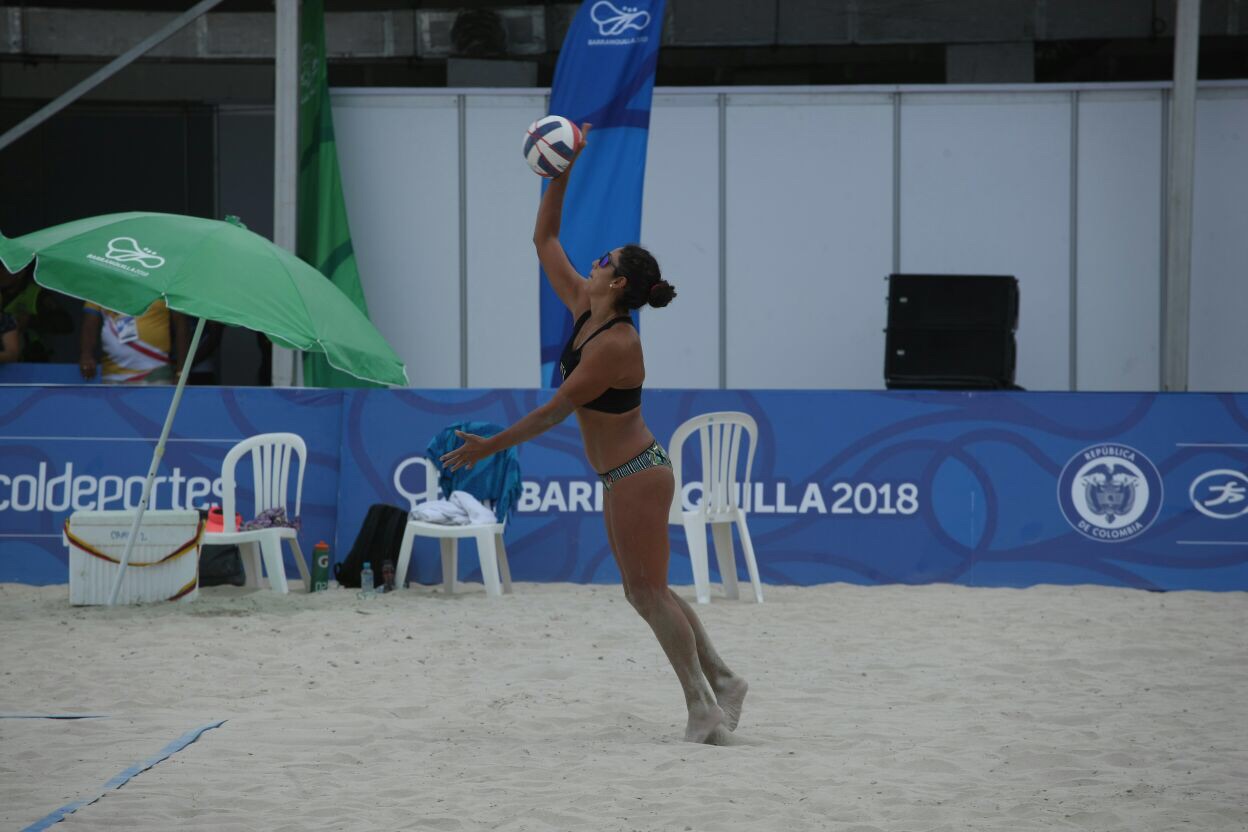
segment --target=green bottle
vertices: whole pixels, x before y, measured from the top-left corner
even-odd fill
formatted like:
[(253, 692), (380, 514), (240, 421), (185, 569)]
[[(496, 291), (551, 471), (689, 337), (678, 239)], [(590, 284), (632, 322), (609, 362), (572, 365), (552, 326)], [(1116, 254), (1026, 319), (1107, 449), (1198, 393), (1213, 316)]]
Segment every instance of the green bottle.
[(311, 592), (328, 590), (329, 572), (329, 545), (322, 540), (315, 545), (313, 554), (312, 585)]

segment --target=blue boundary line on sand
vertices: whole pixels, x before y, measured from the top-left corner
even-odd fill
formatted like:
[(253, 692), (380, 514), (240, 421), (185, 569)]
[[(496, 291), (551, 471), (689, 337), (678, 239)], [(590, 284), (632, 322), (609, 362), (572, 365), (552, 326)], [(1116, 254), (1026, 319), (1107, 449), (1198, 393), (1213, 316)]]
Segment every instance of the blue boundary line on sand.
[(22, 832), (39, 832), (61, 821), (67, 816), (81, 808), (97, 801), (109, 791), (119, 788), (135, 776), (149, 769), (198, 739), (200, 735), (223, 724), (227, 720), (208, 723), (190, 731), (168, 745), (158, 754), (123, 771), (110, 780), (93, 796), (66, 805), (25, 828)]
[(110, 715), (104, 714), (48, 714), (26, 713), (0, 713), (0, 719), (44, 719), (65, 720), (88, 719), (99, 719), (110, 718)]

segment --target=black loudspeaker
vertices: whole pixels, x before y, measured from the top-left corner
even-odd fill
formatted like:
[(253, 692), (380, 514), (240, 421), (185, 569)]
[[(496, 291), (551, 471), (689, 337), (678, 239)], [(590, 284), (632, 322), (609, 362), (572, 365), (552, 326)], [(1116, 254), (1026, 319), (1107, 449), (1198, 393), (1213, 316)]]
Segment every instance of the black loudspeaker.
[(885, 372), (886, 386), (891, 389), (1007, 389), (1012, 387), (1015, 374), (1016, 348), (1014, 333), (1006, 330), (966, 329), (915, 329), (902, 328), (887, 330)]
[(1017, 279), (1011, 276), (915, 275), (894, 274), (889, 276), (888, 321), (884, 375), (888, 389), (1015, 389), (1016, 345), (1014, 334), (1018, 322), (1019, 296)]
[(1017, 330), (1020, 298), (1017, 279), (1010, 276), (986, 276), (893, 274), (889, 276), (888, 328), (988, 329)]

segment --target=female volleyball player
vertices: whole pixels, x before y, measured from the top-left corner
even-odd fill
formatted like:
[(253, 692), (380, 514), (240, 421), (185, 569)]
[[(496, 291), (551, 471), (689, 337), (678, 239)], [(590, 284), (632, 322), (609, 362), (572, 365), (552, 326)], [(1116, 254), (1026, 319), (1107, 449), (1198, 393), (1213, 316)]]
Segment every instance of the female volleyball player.
[[(534, 237), (537, 254), (553, 288), (577, 322), (560, 360), (563, 383), (551, 400), (499, 434), (488, 438), (459, 433), (465, 444), (441, 457), (453, 470), (530, 439), (561, 423), (570, 414), (576, 412), (588, 461), (599, 474), (604, 486), (604, 518), (610, 547), (622, 576), (626, 598), (652, 629), (681, 683), (688, 711), (685, 739), (694, 742), (723, 742), (725, 729), (735, 730), (748, 684), (730, 671), (714, 649), (693, 609), (668, 588), (668, 515), (675, 483), (669, 458), (645, 424), (641, 412), (641, 389), (645, 374), (641, 342), (627, 311), (646, 305), (665, 307), (677, 293), (662, 277), (653, 255), (635, 244), (613, 249), (594, 261), (587, 280), (576, 271), (559, 241), (562, 207), (572, 166), (551, 182), (539, 206)], [(586, 145), (583, 137), (576, 156)], [(584, 137), (591, 127), (583, 124)]]

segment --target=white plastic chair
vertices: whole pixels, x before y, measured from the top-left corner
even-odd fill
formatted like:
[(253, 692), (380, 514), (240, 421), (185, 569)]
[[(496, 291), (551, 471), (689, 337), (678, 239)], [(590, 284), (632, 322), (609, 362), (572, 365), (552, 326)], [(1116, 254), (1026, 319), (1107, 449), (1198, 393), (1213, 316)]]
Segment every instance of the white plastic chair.
[[(669, 516), (669, 524), (680, 524), (685, 528), (698, 603), (710, 603), (710, 594), (706, 526), (710, 525), (717, 559), (726, 598), (737, 599), (739, 594), (731, 527), (736, 526), (756, 601), (762, 604), (763, 598), (756, 560), (743, 509), (740, 504), (741, 495), (748, 492), (753, 459), (757, 443), (757, 424), (749, 414), (741, 412), (712, 412), (695, 417), (681, 424), (672, 436), (668, 449), (672, 462), (676, 488)], [(682, 511), (682, 445), (694, 432), (698, 433), (701, 454), (703, 496), (698, 506), (692, 511)], [(742, 434), (749, 434), (744, 480), (737, 480)]]
[[(406, 579), (415, 537), (439, 538), (444, 589), (447, 594), (455, 593), (458, 562), (458, 543), (461, 538), (475, 539), (487, 596), (500, 596), (503, 592), (512, 593), (511, 576), (503, 539), (504, 523), (453, 526), (424, 522), (409, 518), (401, 541), (395, 579), (400, 583)], [(438, 470), (430, 460), (414, 456), (396, 469), (393, 480), (397, 491), (408, 496), (411, 511), (424, 500), (439, 499)], [(423, 492), (413, 493), (406, 491), (401, 484), (401, 475), (408, 465), (420, 463), (425, 469), (425, 488)], [(494, 510), (493, 501), (484, 501), (484, 505)]]
[[(278, 527), (245, 531), (231, 530), (236, 518), (235, 470), (238, 463), (247, 453), (251, 455), (255, 500), (255, 516), (270, 508), (284, 508), (291, 519), (300, 515), (302, 483), (306, 460), (306, 445), (300, 436), (290, 433), (270, 433), (253, 436), (236, 444), (227, 454), (222, 465), (223, 505), (223, 520), (225, 527), (222, 532), (204, 532), (203, 544), (238, 545), (242, 556), (247, 586), (258, 587), (262, 582), (261, 563), (271, 589), (285, 595), (289, 590), (282, 556), (281, 541), (289, 541), (298, 569), (307, 589), (311, 588), (309, 571), (294, 528)], [(295, 473), (296, 488), (293, 515), (288, 508), (288, 487), (292, 466), (292, 456), (297, 457), (298, 469)]]

